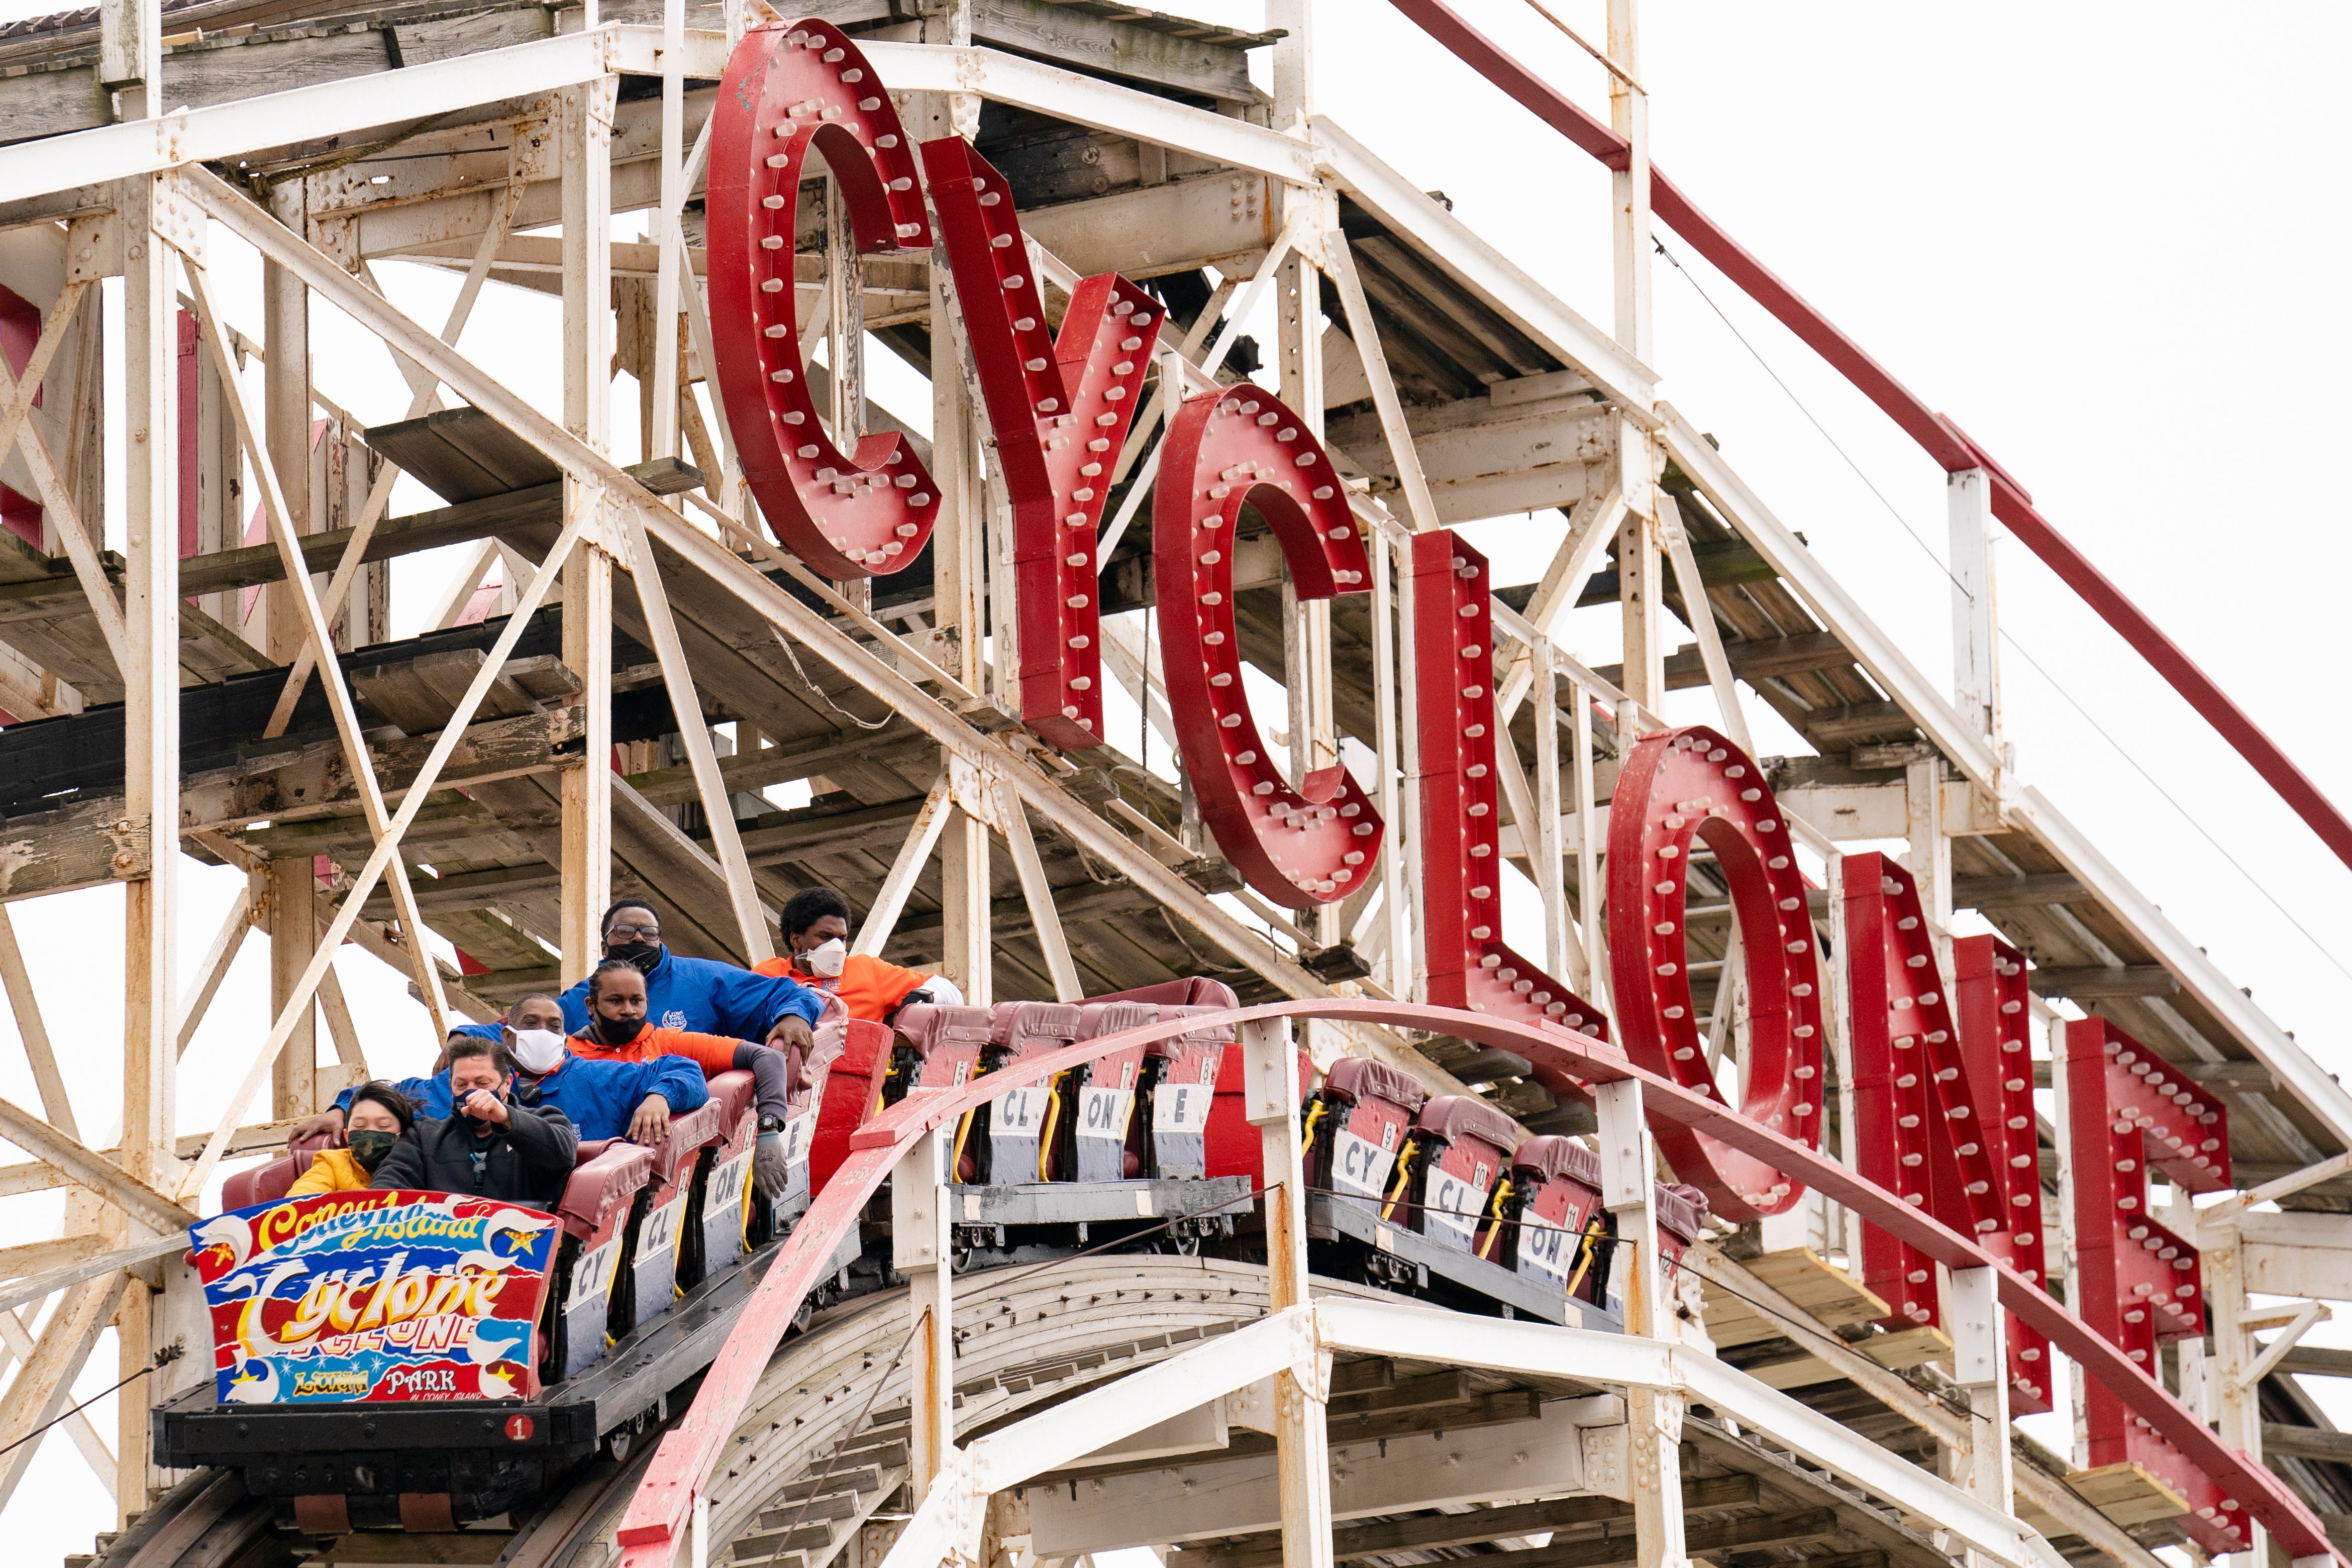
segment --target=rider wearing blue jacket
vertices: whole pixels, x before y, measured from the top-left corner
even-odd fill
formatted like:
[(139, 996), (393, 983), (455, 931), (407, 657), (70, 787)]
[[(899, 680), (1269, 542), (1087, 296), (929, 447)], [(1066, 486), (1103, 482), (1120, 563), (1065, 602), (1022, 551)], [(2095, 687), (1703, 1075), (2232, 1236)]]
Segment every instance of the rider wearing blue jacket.
[[(509, 1024), (493, 1026), (512, 1061), (517, 1101), (530, 1108), (550, 1107), (562, 1111), (584, 1142), (624, 1137), (636, 1143), (656, 1143), (666, 1134), (670, 1116), (697, 1109), (709, 1100), (703, 1068), (688, 1058), (668, 1055), (632, 1062), (584, 1059), (572, 1055), (555, 1028), (561, 1017), (553, 998), (526, 996), (510, 1009)], [(451, 1076), (446, 1067), (432, 1076), (405, 1079), (393, 1085), (410, 1099), (419, 1120), (442, 1120), (452, 1114)], [(330, 1115), (339, 1124), (355, 1091), (344, 1090)]]
[[(804, 1055), (814, 1044), (812, 1030), (824, 1003), (820, 992), (784, 977), (761, 975), (730, 964), (671, 954), (660, 940), (659, 915), (643, 902), (622, 900), (604, 912), (601, 928), (604, 957), (628, 961), (646, 977), (647, 1024), (799, 1049)], [(591, 1022), (584, 978), (561, 996), (565, 1033), (576, 1033)]]

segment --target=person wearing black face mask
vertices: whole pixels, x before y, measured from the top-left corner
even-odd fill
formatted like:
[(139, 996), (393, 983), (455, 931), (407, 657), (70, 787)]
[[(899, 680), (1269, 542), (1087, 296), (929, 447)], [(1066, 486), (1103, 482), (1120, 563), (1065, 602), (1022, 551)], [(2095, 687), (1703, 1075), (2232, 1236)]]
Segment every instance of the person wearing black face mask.
[(513, 1101), (513, 1069), (503, 1044), (467, 1037), (451, 1041), (449, 1070), (454, 1113), (444, 1121), (416, 1124), (402, 1135), (368, 1183), (374, 1189), (411, 1188), (500, 1199), (552, 1211), (572, 1173), (579, 1142), (565, 1114), (551, 1106), (525, 1107)]
[(570, 1038), (572, 1055), (593, 1061), (644, 1061), (666, 1056), (684, 1057), (699, 1064), (709, 1077), (738, 1069), (754, 1074), (758, 1134), (752, 1174), (754, 1184), (764, 1197), (774, 1197), (789, 1180), (785, 1139), (793, 1061), (785, 1051), (752, 1041), (653, 1025), (647, 1021), (647, 986), (642, 975), (626, 959), (607, 957), (587, 978), (591, 1022)]
[(410, 1100), (393, 1085), (379, 1081), (362, 1085), (353, 1092), (348, 1116), (345, 1147), (321, 1150), (306, 1171), (288, 1189), (289, 1197), (366, 1188), (401, 1136), (415, 1124)]
[[(813, 1027), (823, 1011), (824, 997), (788, 977), (757, 974), (734, 965), (674, 954), (662, 943), (660, 915), (643, 901), (624, 899), (606, 910), (600, 926), (605, 959), (627, 962), (644, 977), (647, 996), (647, 1021), (655, 1027), (767, 1043), (782, 1050), (807, 1052), (813, 1044)], [(566, 1031), (576, 1035), (591, 1022), (586, 979), (564, 992), (561, 1000)]]

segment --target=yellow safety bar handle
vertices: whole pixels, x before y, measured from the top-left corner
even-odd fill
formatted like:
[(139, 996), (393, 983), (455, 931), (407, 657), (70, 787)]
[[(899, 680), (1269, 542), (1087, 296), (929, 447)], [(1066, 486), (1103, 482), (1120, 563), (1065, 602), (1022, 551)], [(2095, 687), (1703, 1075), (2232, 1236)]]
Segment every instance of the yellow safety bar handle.
[(1395, 1179), (1381, 1210), (1381, 1218), (1384, 1220), (1390, 1218), (1396, 1205), (1402, 1198), (1406, 1189), (1411, 1164), (1419, 1151), (1418, 1141), (1408, 1137), (1398, 1154)]
[(1590, 1268), (1597, 1250), (1592, 1243), (1604, 1233), (1601, 1219), (1597, 1215), (1587, 1226), (1581, 1235), (1577, 1267), (1566, 1288), (1566, 1295), (1572, 1299)]
[(1299, 1155), (1303, 1159), (1312, 1145), (1318, 1124), (1328, 1110), (1328, 1104), (1318, 1097), (1311, 1104), (1303, 1123), (1303, 1131)]
[(1500, 1222), (1503, 1218), (1503, 1206), (1508, 1196), (1514, 1189), (1510, 1179), (1507, 1174), (1498, 1183), (1492, 1200), (1489, 1205), (1486, 1218), (1495, 1223), (1489, 1225), (1486, 1238), (1477, 1249), (1476, 1255), (1482, 1259), (1487, 1258), (1500, 1232)]

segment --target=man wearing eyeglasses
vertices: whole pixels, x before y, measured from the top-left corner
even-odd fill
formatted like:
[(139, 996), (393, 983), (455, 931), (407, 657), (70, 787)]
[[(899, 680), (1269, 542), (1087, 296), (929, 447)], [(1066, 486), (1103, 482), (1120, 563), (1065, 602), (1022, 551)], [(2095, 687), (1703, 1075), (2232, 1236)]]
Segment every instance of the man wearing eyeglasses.
[[(824, 1004), (821, 994), (786, 977), (761, 975), (730, 964), (672, 954), (662, 942), (659, 915), (645, 903), (624, 898), (605, 912), (601, 926), (604, 957), (629, 962), (645, 976), (647, 1022), (653, 1026), (764, 1042), (782, 1050), (796, 1049), (804, 1056), (814, 1044), (812, 1030)], [(566, 1033), (576, 1034), (590, 1022), (585, 977), (560, 997)]]

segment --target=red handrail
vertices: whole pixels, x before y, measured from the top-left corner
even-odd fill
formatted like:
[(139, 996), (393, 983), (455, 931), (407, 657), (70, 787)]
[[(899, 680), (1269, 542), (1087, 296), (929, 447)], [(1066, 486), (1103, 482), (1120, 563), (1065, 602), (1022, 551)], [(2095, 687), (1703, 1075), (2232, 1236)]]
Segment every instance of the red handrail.
[[(1633, 1065), (1616, 1049), (1584, 1037), (1452, 1009), (1383, 1001), (1319, 998), (1236, 1009), (1217, 1022), (1319, 1018), (1443, 1033), (1515, 1052), (1529, 1061), (1538, 1078), (1558, 1095), (1586, 1097), (1581, 1083), (1638, 1080), (1648, 1116), (1711, 1135), (1816, 1188), (1949, 1269), (1994, 1268), (2000, 1301), (2139, 1412), (2200, 1470), (2236, 1497), (2293, 1557), (2336, 1554), (2321, 1521), (2277, 1478), (2221, 1440), (2146, 1371), (2032, 1283), (1963, 1236), (1834, 1162), (1722, 1104)], [(698, 1489), (715, 1467), (776, 1347), (843, 1237), (898, 1162), (929, 1132), (997, 1095), (1121, 1050), (1172, 1038), (1203, 1027), (1204, 1019), (1193, 1017), (1148, 1025), (1013, 1062), (953, 1090), (910, 1095), (852, 1134), (850, 1156), (826, 1186), (746, 1305), (682, 1424), (665, 1437), (621, 1523), (622, 1568), (666, 1568), (682, 1540)]]
[[(2036, 510), (2027, 491), (1948, 417), (1932, 410), (1860, 346), (1727, 234), (1654, 164), (1651, 172), (1651, 212), (1864, 393), (1948, 473), (1982, 466), (1992, 480), (1991, 511), (2175, 689), (2233, 747), (2347, 866), (2352, 866), (2352, 822), (2255, 722), (2115, 584)], [(1627, 142), (1472, 26), (1442, 0), (1390, 0), (1392, 5), (1500, 90), (1604, 165), (1622, 172), (1631, 156)]]

